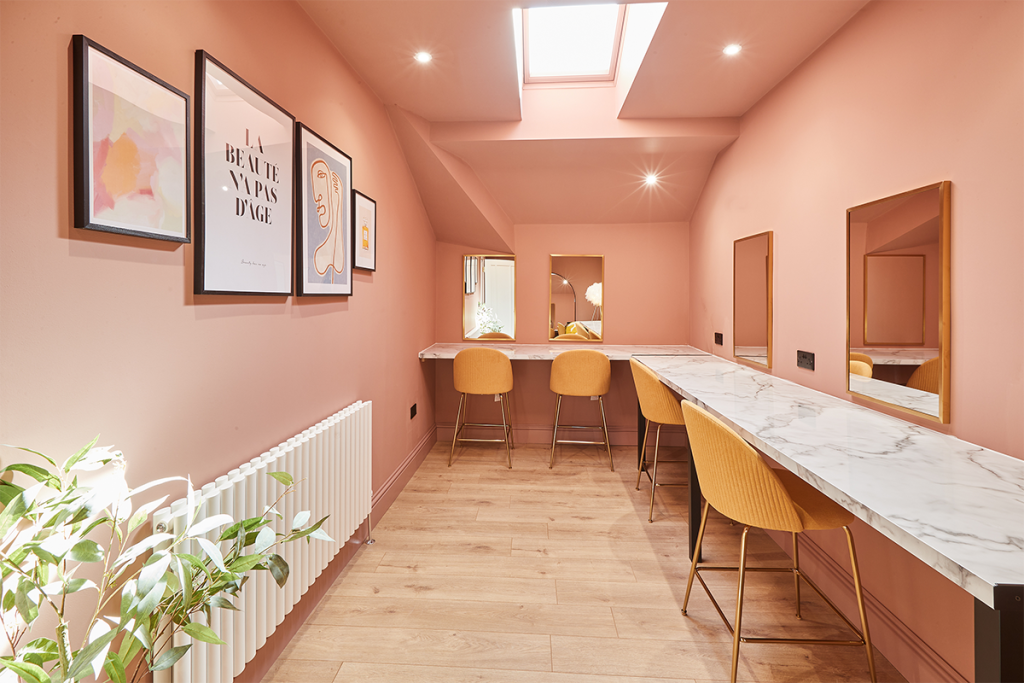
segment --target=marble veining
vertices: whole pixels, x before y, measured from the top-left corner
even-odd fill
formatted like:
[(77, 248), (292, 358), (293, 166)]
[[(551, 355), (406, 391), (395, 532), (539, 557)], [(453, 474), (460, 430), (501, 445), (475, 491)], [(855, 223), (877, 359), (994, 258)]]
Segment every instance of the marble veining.
[(934, 416), (939, 415), (940, 402), (939, 395), (905, 386), (850, 373), (849, 380), (849, 391)]
[(419, 353), (419, 359), (453, 359), (458, 352), (466, 348), (485, 346), (499, 349), (513, 360), (544, 360), (549, 361), (562, 352), (577, 349), (594, 349), (606, 354), (610, 359), (615, 361), (626, 360), (635, 355), (674, 355), (678, 356), (697, 355), (709, 355), (703, 351), (687, 345), (611, 345), (599, 343), (576, 343), (570, 342), (539, 344), (495, 344), (479, 342), (477, 343), (443, 343), (435, 344)]
[(858, 517), (990, 606), (994, 606), (993, 587), (999, 584), (1024, 585), (1024, 461), (937, 432), (714, 356), (639, 358), (679, 394), (709, 409), (736, 429), (749, 442), (857, 515)]
[(874, 364), (879, 365), (918, 365), (939, 355), (939, 348), (922, 348), (918, 347), (910, 348), (901, 347), (897, 348), (868, 347), (866, 348), (851, 348), (850, 352), (862, 353), (871, 357)]

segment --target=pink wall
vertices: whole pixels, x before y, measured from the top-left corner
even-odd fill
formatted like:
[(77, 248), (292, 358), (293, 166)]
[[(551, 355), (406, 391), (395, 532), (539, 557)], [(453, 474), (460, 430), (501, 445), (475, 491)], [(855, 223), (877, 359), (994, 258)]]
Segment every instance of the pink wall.
[[(605, 255), (604, 313), (606, 334), (604, 344), (688, 344), (689, 299), (688, 258), (688, 226), (684, 223), (656, 224), (574, 225), (517, 225), (515, 234), (517, 263), (516, 286), (517, 343), (549, 343), (547, 334), (551, 254)], [(548, 388), (550, 364), (533, 361), (513, 362), (514, 388), (512, 398), (517, 440), (524, 443), (550, 441), (555, 399)], [(461, 291), (462, 255), (476, 252), (468, 247), (438, 242), (436, 247), (437, 299), (437, 342), (461, 342)], [(605, 400), (612, 443), (636, 444), (636, 397), (627, 363), (613, 363), (612, 389)], [(451, 438), (460, 396), (454, 392), (450, 362), (436, 362), (436, 409), (439, 439)], [(568, 420), (581, 419), (581, 424), (597, 419), (588, 401), (586, 405), (562, 406)], [(500, 419), (495, 406), (473, 402), (478, 411), (472, 421)], [(584, 291), (577, 289), (578, 300), (584, 301)]]
[[(952, 424), (940, 430), (1018, 457), (1024, 457), (1024, 309), (1021, 304), (1024, 287), (1024, 200), (1024, 61), (1021, 56), (1024, 4), (1017, 2), (872, 2), (744, 117), (740, 139), (719, 157), (691, 222), (691, 343), (722, 354), (711, 342), (713, 331), (731, 332), (730, 269), (732, 241), (756, 228), (775, 230), (775, 374), (838, 396), (845, 396), (846, 376), (846, 208), (946, 179), (952, 180)], [(866, 578), (866, 587), (951, 669), (972, 678), (972, 601), (966, 594), (876, 536), (862, 532), (863, 564), (885, 569)], [(917, 647), (883, 635), (878, 644), (910, 680), (935, 680), (953, 675), (925, 662)], [(795, 368), (796, 349), (816, 352), (816, 372)], [(935, 589), (925, 594), (913, 587), (931, 584)]]
[[(187, 475), (201, 485), (359, 398), (374, 401), (374, 487), (379, 493), (420, 446), (433, 443), (433, 369), (419, 363), (416, 352), (434, 342), (434, 237), (385, 110), (298, 6), (287, 2), (4, 2), (0, 8), (3, 35), (0, 104), (2, 159), (0, 182), (0, 443), (27, 445), (62, 459), (96, 435), (126, 452), (131, 483), (168, 475)], [(70, 41), (75, 33), (84, 34), (186, 92), (193, 93), (195, 49), (203, 48), (354, 158), (354, 186), (377, 200), (379, 248), (376, 273), (356, 272), (353, 297), (339, 299), (192, 295), (193, 247), (72, 228)], [(420, 406), (416, 419), (408, 419), (411, 404)]]

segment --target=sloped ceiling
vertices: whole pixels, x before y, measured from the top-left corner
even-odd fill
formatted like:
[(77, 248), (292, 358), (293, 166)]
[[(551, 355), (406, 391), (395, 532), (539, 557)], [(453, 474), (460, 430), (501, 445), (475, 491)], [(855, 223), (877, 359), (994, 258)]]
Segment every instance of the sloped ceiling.
[[(439, 240), (503, 252), (514, 252), (513, 224), (608, 223), (688, 221), (717, 155), (738, 137), (742, 115), (812, 53), (866, 4), (866, 0), (729, 0), (670, 0), (648, 51), (635, 74), (610, 87), (521, 87), (512, 12), (523, 4), (501, 0), (300, 0), (300, 5), (386, 105)], [(721, 48), (736, 41), (745, 48), (736, 58), (725, 58)], [(432, 52), (434, 60), (423, 66), (411, 58), (420, 50)], [(642, 182), (649, 172), (660, 176), (654, 188)], [(532, 5), (573, 2), (528, 2)]]

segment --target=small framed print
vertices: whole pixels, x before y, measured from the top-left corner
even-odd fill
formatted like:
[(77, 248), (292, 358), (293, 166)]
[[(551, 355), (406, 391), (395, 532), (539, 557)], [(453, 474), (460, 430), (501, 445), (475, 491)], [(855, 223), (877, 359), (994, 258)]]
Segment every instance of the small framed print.
[(355, 257), (355, 268), (371, 271), (376, 271), (376, 202), (371, 198), (353, 189), (354, 218), (355, 222), (353, 250)]
[(295, 118), (203, 51), (196, 51), (197, 120), (195, 294), (254, 294), (286, 296), (292, 294), (293, 251), (293, 181)]
[(190, 242), (189, 113), (190, 100), (188, 95), (82, 35), (75, 35), (72, 40), (73, 62), (74, 189), (75, 227), (185, 243)]
[(348, 296), (353, 293), (352, 184), (352, 158), (304, 125), (299, 123), (296, 128), (297, 142), (297, 190), (299, 197), (299, 211), (297, 248), (298, 294), (302, 296)]

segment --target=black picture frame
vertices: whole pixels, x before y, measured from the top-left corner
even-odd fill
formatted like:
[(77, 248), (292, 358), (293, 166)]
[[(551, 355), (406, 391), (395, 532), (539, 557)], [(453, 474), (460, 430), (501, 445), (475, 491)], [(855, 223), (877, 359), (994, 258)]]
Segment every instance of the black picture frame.
[[(74, 226), (78, 228), (183, 243), (191, 242), (190, 111), (189, 95), (83, 35), (72, 36), (74, 195)], [(113, 126), (116, 110), (118, 126)]]
[(296, 253), (297, 293), (301, 296), (351, 296), (353, 292), (354, 239), (352, 235), (353, 229), (352, 158), (301, 122), (296, 124), (296, 191), (298, 212), (296, 238)]
[(295, 117), (203, 50), (197, 50), (195, 65), (196, 120), (195, 192), (196, 216), (194, 287), (195, 294), (234, 294), (288, 296), (293, 292)]
[(356, 269), (374, 272), (376, 271), (377, 237), (377, 214), (376, 201), (370, 197), (354, 189), (352, 195), (353, 216), (352, 243), (353, 262)]

